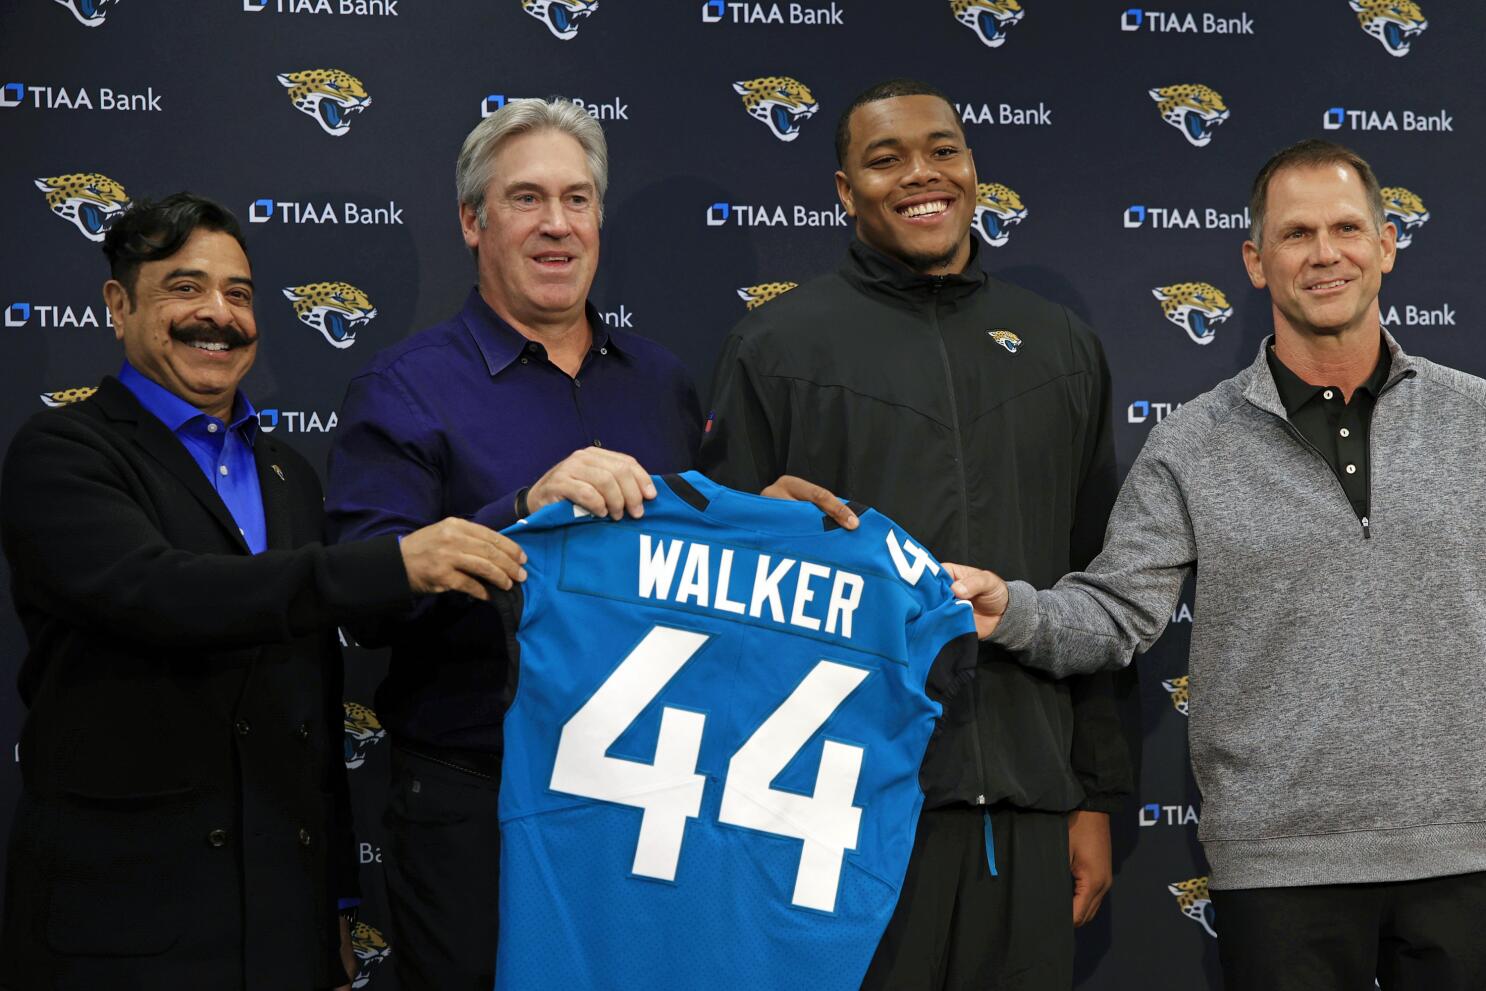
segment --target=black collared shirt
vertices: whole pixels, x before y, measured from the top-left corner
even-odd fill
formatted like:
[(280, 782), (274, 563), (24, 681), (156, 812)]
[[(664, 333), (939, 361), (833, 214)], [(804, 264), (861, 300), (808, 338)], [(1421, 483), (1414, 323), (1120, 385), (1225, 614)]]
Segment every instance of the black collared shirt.
[(1271, 344), (1267, 351), (1268, 363), (1289, 420), (1330, 466), (1342, 486), (1358, 517), (1365, 520), (1369, 512), (1369, 430), (1375, 403), (1387, 380), (1390, 366), (1388, 349), (1381, 346), (1377, 364), (1369, 378), (1355, 390), (1350, 403), (1344, 400), (1342, 390), (1335, 386), (1317, 386), (1305, 382), (1278, 359)]

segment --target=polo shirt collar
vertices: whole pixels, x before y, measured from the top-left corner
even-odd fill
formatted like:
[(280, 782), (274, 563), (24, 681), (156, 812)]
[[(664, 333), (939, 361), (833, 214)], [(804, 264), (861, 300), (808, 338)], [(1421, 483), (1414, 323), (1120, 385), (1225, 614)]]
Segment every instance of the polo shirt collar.
[[(1271, 345), (1266, 348), (1267, 361), (1274, 378), (1278, 396), (1288, 416), (1292, 417), (1328, 385), (1313, 385), (1302, 379), (1280, 360)], [(1389, 377), (1390, 366), (1390, 355), (1386, 347), (1380, 347), (1378, 360), (1372, 373), (1360, 386), (1375, 400)]]
[[(137, 370), (126, 358), (117, 377), (119, 381), (130, 390), (146, 410), (162, 422), (173, 433), (178, 433), (191, 421), (206, 414), (182, 398)], [(235, 395), (231, 422), (226, 424), (228, 429), (240, 431), (250, 444), (256, 436), (258, 425), (257, 411), (240, 388)]]
[[(462, 317), (483, 357), (490, 375), (494, 376), (515, 362), (531, 342), (502, 319), (486, 302), (476, 287), (471, 289), (462, 312)], [(591, 302), (585, 302), (585, 311), (594, 337), (589, 350), (611, 350), (623, 356), (629, 349), (623, 334), (611, 331)]]

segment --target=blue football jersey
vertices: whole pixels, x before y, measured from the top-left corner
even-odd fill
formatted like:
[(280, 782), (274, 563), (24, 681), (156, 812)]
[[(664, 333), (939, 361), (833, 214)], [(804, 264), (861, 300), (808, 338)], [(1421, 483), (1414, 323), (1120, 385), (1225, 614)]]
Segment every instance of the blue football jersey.
[(528, 580), (508, 602), (516, 638), (516, 693), (504, 723), (505, 747), (500, 795), (501, 861), (497, 989), (857, 989), (898, 899), (923, 799), (917, 775), (943, 700), (974, 671), (976, 642), (971, 608), (953, 598), (947, 572), (891, 520), (862, 506), (858, 530), (843, 531), (811, 505), (738, 493), (690, 472), (655, 479), (658, 494), (638, 520), (594, 518), (566, 502), (547, 507), (506, 531), (526, 549)]

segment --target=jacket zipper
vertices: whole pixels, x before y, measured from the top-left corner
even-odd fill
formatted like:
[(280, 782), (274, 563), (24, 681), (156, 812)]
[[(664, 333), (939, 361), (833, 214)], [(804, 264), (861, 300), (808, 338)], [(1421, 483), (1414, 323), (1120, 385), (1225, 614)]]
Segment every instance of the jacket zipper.
[[(956, 392), (954, 387), (950, 359), (944, 341), (938, 313), (939, 295), (943, 282), (942, 277), (935, 277), (932, 283), (931, 313), (936, 341), (939, 349), (950, 407), (952, 431), (954, 436), (960, 507), (961, 560), (969, 560), (968, 534), (969, 522), (968, 493), (968, 482), (965, 472), (965, 459)], [(987, 787), (979, 722), (979, 716), (975, 693), (970, 692), (971, 724), (978, 786), (983, 789)], [(982, 793), (977, 795), (975, 805), (986, 805), (986, 795)]]

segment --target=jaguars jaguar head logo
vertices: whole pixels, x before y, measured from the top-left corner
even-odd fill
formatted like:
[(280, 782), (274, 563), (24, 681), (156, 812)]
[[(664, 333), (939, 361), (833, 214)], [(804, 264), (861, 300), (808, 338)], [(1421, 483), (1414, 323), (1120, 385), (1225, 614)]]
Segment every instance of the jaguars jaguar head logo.
[(355, 344), (357, 329), (376, 317), (377, 311), (365, 293), (356, 287), (344, 282), (322, 282), (285, 288), (282, 293), (292, 302), (296, 316), (303, 323), (319, 331), (332, 346), (341, 349), (348, 348)]
[(739, 288), (736, 293), (746, 303), (746, 308), (750, 310), (755, 309), (782, 294), (796, 288), (798, 283), (786, 281), (784, 282), (772, 282)]
[(344, 712), (344, 761), (347, 769), (359, 768), (365, 761), (371, 747), (380, 742), (387, 736), (374, 711), (369, 707), (347, 700), (343, 704)]
[(986, 332), (992, 339), (1010, 353), (1015, 354), (1023, 343), (1020, 337), (1013, 332), (1003, 329), (999, 329)]
[(1194, 342), (1201, 345), (1209, 344), (1214, 339), (1217, 326), (1231, 317), (1233, 310), (1222, 291), (1207, 283), (1181, 283), (1152, 289), (1153, 295), (1158, 300), (1165, 318), (1185, 330)]
[(1005, 185), (994, 183), (979, 183), (977, 187), (977, 199), (972, 223), (972, 227), (989, 246), (998, 247), (1005, 245), (1009, 239), (1011, 228), (1022, 222), (1027, 216), (1027, 211), (1018, 194)]
[(1189, 698), (1189, 676), (1186, 675), (1162, 681), (1161, 685), (1169, 694), (1170, 700), (1176, 711), (1183, 716), (1188, 716)]
[(53, 408), (58, 408), (74, 404), (88, 399), (97, 391), (96, 387), (78, 387), (40, 394), (41, 401), (47, 406)]
[(117, 4), (118, 0), (55, 0), (72, 12), (79, 22), (89, 27), (96, 27), (102, 25), (110, 9)]
[(1188, 84), (1153, 88), (1148, 91), (1149, 95), (1157, 104), (1162, 119), (1182, 132), (1188, 142), (1197, 147), (1203, 147), (1210, 143), (1214, 129), (1226, 121), (1231, 113), (1220, 94), (1208, 86), (1197, 84)]
[(743, 97), (743, 105), (748, 114), (766, 125), (777, 139), (788, 142), (794, 140), (799, 136), (801, 123), (819, 112), (818, 103), (805, 85), (790, 77), (769, 76), (733, 83), (734, 91)]
[(1003, 44), (1010, 29), (1020, 22), (1026, 12), (1017, 0), (950, 0), (950, 5), (957, 21), (964, 26), (974, 31), (984, 44), (994, 48)]
[(288, 90), (288, 96), (296, 109), (315, 118), (326, 133), (335, 136), (342, 136), (349, 131), (353, 118), (371, 106), (372, 101), (363, 84), (358, 78), (338, 69), (324, 69), (282, 73), (277, 76), (278, 81)]
[(385, 961), (390, 954), (390, 948), (384, 936), (380, 931), (363, 921), (357, 921), (351, 932), (352, 948), (358, 964), (357, 973), (351, 984), (351, 988), (358, 989), (366, 987), (373, 975), (373, 969)]
[(102, 242), (106, 232), (131, 204), (123, 186), (101, 173), (79, 173), (35, 179), (35, 186), (45, 193), (47, 206), (53, 213), (75, 225), (84, 236), (95, 242)]
[(1400, 57), (1409, 54), (1411, 42), (1428, 27), (1428, 23), (1418, 5), (1410, 0), (1349, 0), (1351, 9), (1356, 12), (1362, 29), (1381, 43), (1391, 56)]
[(522, 7), (525, 12), (543, 22), (554, 36), (562, 40), (570, 40), (575, 37), (582, 20), (592, 15), (598, 7), (598, 0), (522, 0)]
[(1384, 206), (1385, 219), (1394, 224), (1397, 230), (1396, 247), (1406, 249), (1412, 242), (1414, 233), (1430, 219), (1430, 213), (1416, 194), (1402, 187), (1384, 187), (1380, 191)]
[(1177, 900), (1180, 910), (1184, 916), (1200, 924), (1210, 937), (1217, 938), (1214, 926), (1214, 913), (1210, 897), (1208, 876), (1201, 876), (1176, 883), (1168, 884), (1168, 890)]

